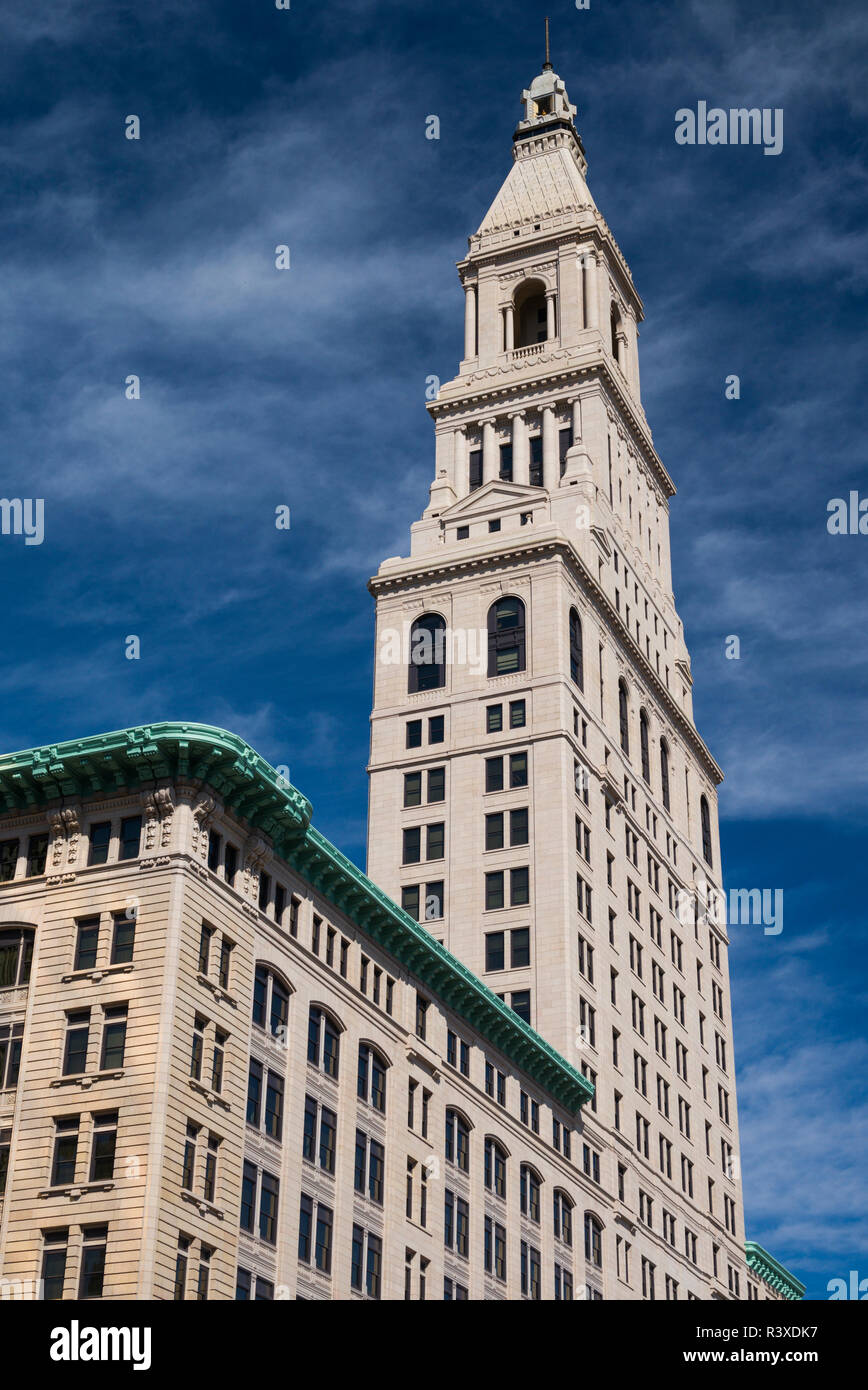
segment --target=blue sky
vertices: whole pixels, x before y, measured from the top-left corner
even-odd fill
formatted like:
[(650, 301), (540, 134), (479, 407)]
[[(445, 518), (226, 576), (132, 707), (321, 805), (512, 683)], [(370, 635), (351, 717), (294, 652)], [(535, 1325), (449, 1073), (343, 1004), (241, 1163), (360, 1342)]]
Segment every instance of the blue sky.
[[(863, 328), (866, 304), (866, 48), (868, 17), (857, 1), (833, 4), (596, 0), (583, 12), (570, 0), (454, 1), (292, 0), (292, 8), (214, 1), (3, 0), (0, 75), (2, 495), (46, 499), (45, 543), (0, 536), (0, 579), (5, 597), (0, 695), (0, 749), (9, 750), (166, 717), (214, 722), (241, 733), (312, 798), (318, 827), (362, 863), (372, 662), (372, 604), (364, 584), (384, 556), (404, 553), (433, 475), (433, 436), (424, 407), (425, 376), (452, 377), (461, 351), (462, 297), (454, 266), (507, 172), (520, 92), (541, 65), (542, 15), (551, 14), (554, 62), (578, 108), (593, 193), (629, 262), (647, 310), (639, 347), (644, 401), (657, 446), (679, 489), (671, 511), (676, 596), (692, 654), (697, 724), (727, 774), (720, 800), (727, 885), (784, 888), (784, 931), (778, 938), (735, 927), (731, 957), (748, 1231), (797, 1272), (816, 1298), (853, 1267), (868, 1277), (865, 930), (867, 537), (827, 534), (826, 501), (867, 486)], [(784, 151), (675, 145), (675, 110), (699, 102), (784, 109)], [(292, 271), (274, 270), (276, 244), (291, 246)], [(291, 531), (274, 530), (274, 508), (291, 506)], [(741, 400), (724, 400), (724, 378), (740, 375)], [(440, 115), (441, 140), (425, 140), (426, 115)], [(126, 115), (140, 116), (141, 140), (124, 139)], [(723, 658), (727, 635), (741, 637), (741, 660)], [(124, 399), (129, 374), (141, 377), (141, 401)], [(141, 660), (125, 660), (127, 635), (141, 637)]]

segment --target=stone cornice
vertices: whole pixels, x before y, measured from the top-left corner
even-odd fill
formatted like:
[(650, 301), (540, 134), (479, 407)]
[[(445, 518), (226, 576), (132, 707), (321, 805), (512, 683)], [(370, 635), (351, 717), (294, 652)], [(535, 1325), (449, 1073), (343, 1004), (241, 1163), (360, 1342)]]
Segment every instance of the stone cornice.
[(611, 633), (619, 640), (672, 723), (697, 756), (714, 785), (722, 783), (724, 774), (695, 728), (680, 709), (602, 589), (588, 573), (577, 553), (565, 538), (551, 533), (510, 545), (502, 534), (497, 537), (499, 545), (489, 553), (463, 553), (452, 559), (427, 555), (404, 561), (400, 570), (390, 573), (381, 571), (369, 580), (368, 587), (373, 596), (410, 585), (422, 587), (480, 570), (498, 571), (507, 562), (512, 564), (547, 558), (558, 553), (563, 556), (587, 597), (605, 620)]
[(757, 1276), (787, 1299), (800, 1302), (807, 1288), (768, 1252), (756, 1242), (749, 1241), (744, 1244), (748, 1267)]
[(155, 781), (194, 783), (210, 787), (229, 811), (268, 837), (277, 853), (373, 939), (559, 1103), (574, 1115), (595, 1094), (593, 1086), (516, 1014), (311, 825), (312, 805), (240, 737), (219, 728), (193, 723), (159, 723), (0, 756), (0, 814), (14, 814), (70, 797), (89, 800), (110, 791), (153, 785)]

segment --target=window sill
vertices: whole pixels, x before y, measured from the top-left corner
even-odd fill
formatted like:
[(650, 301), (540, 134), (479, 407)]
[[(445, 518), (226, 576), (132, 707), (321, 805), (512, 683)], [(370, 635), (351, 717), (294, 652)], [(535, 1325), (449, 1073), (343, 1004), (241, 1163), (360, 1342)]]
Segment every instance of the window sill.
[(203, 1198), (198, 1197), (193, 1193), (185, 1189), (181, 1189), (180, 1196), (182, 1200), (196, 1207), (201, 1216), (210, 1215), (215, 1217), (222, 1222), (225, 1218), (225, 1213), (220, 1209)]
[(111, 964), (101, 968), (86, 969), (74, 971), (61, 977), (62, 982), (66, 983), (78, 980), (87, 979), (96, 984), (100, 982), (106, 976), (131, 972), (134, 968), (133, 962), (119, 964)]
[(190, 1087), (204, 1098), (210, 1108), (216, 1104), (227, 1112), (231, 1110), (230, 1104), (223, 1099), (222, 1096), (212, 1090), (193, 1077), (189, 1077), (189, 1083)]
[(114, 1190), (115, 1184), (113, 1180), (107, 1180), (67, 1186), (51, 1187), (38, 1191), (37, 1196), (42, 1199), (57, 1197), (65, 1197), (76, 1200), (85, 1195), (95, 1192), (108, 1192)]
[(125, 1074), (124, 1069), (99, 1071), (91, 1074), (76, 1074), (57, 1078), (50, 1083), (52, 1089), (68, 1085), (77, 1085), (85, 1089), (90, 1088), (95, 1082), (113, 1079), (121, 1079)]
[(238, 1005), (236, 998), (208, 977), (200, 972), (197, 972), (196, 980), (212, 992), (217, 1002), (227, 1002), (232, 1008), (237, 1009)]

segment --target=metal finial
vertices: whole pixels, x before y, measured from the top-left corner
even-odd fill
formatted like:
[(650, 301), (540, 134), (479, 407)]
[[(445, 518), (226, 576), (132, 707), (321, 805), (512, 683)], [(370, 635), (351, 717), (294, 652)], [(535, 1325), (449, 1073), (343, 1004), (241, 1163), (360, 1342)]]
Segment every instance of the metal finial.
[(549, 23), (549, 18), (545, 17), (545, 59), (544, 70), (550, 70), (552, 66), (550, 60), (550, 46)]

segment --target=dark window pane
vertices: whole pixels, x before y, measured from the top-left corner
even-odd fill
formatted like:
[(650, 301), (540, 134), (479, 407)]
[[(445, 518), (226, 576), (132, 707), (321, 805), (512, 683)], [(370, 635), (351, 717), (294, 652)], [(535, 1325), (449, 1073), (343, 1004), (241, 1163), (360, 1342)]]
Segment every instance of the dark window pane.
[(39, 876), (44, 874), (48, 847), (48, 834), (30, 836), (28, 849), (27, 872), (27, 877)]
[(505, 949), (504, 945), (505, 937), (503, 932), (486, 934), (486, 960), (485, 967), (486, 971), (499, 971), (505, 969)]
[(140, 816), (124, 818), (121, 822), (120, 847), (120, 860), (126, 860), (135, 858), (139, 855), (142, 821)]
[(91, 825), (89, 835), (90, 844), (89, 851), (89, 865), (102, 864), (107, 861), (111, 835), (111, 821)]

